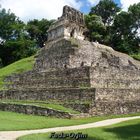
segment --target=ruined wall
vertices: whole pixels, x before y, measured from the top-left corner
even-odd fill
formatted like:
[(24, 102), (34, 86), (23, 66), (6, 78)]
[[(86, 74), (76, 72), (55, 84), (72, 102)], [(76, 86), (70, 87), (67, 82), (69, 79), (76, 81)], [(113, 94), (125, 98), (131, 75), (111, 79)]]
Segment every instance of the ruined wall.
[(73, 115), (70, 114), (66, 112), (55, 110), (50, 108), (46, 108), (30, 105), (25, 105), (13, 104), (7, 103), (9, 104), (5, 103), (0, 103), (0, 110), (4, 111), (8, 111), (20, 113), (28, 114), (32, 115), (31, 114), (33, 115), (46, 116), (61, 118), (68, 118), (68, 119), (72, 118)]
[(7, 99), (24, 100), (40, 100), (44, 101), (46, 100), (62, 102), (73, 102), (77, 101), (82, 102), (92, 102), (94, 99), (95, 94), (95, 90), (94, 88), (88, 89), (69, 88), (65, 89), (38, 89), (40, 90), (33, 88), (35, 89), (30, 89), (14, 90), (10, 90), (6, 91), (6, 93), (2, 95), (2, 99)]
[(129, 70), (140, 71), (140, 63), (129, 56), (125, 54), (114, 51), (113, 49), (107, 46), (99, 44), (99, 43), (90, 42), (85, 40), (73, 40), (74, 43), (78, 45), (78, 48), (75, 47), (75, 49), (74, 53), (70, 55), (69, 60), (69, 66), (72, 67), (79, 67), (84, 66), (97, 67), (100, 69), (104, 68), (105, 69), (109, 69), (113, 71), (113, 69), (119, 68), (119, 70), (126, 71), (124, 70)]
[(111, 67), (107, 68), (101, 67), (91, 67), (90, 72), (90, 77), (91, 87), (100, 88), (113, 88), (117, 89), (115, 88), (124, 89), (140, 89), (140, 72), (139, 70), (129, 69), (121, 69), (117, 67)]
[(73, 68), (81, 67), (85, 66), (102, 68), (112, 70), (118, 69), (122, 71), (129, 70), (136, 72), (136, 73), (140, 71), (140, 64), (135, 60), (129, 56), (125, 54), (119, 53), (115, 51), (109, 47), (95, 43), (89, 42), (89, 41), (73, 39), (61, 39), (61, 40), (54, 42), (47, 43), (44, 49), (40, 52), (38, 57), (37, 58), (35, 66), (35, 70), (47, 70), (54, 69)]
[(140, 101), (139, 103), (140, 97), (140, 89), (118, 89), (100, 88), (96, 88), (95, 95), (95, 101), (93, 105), (91, 107), (90, 114), (98, 115), (111, 114), (126, 114), (140, 112)]
[(56, 42), (51, 42), (46, 45), (45, 48), (42, 49), (38, 56), (36, 60), (35, 68), (33, 69), (40, 71), (44, 70), (47, 71), (51, 70), (52, 69), (61, 69), (66, 68), (69, 64), (69, 55), (74, 53), (74, 50), (72, 44), (71, 46), (71, 42), (64, 39), (61, 40)]
[(32, 71), (26, 72), (23, 74), (19, 74), (7, 77), (5, 80), (6, 83), (10, 83), (11, 84), (7, 84), (7, 88), (16, 89), (31, 89), (35, 88), (36, 89), (53, 88), (72, 88), (81, 87), (79, 88), (86, 87), (90, 87), (90, 81), (89, 72), (90, 68), (88, 67), (80, 67), (82, 68), (64, 69), (55, 70), (40, 72)]
[(62, 17), (59, 18), (61, 19), (65, 19), (69, 20), (70, 23), (74, 22), (78, 24), (85, 25), (84, 16), (84, 14), (77, 10), (71, 7), (66, 5), (66, 6), (63, 7), (63, 12)]
[(84, 40), (85, 36), (84, 37), (84, 33), (86, 29), (85, 27), (84, 14), (77, 10), (73, 8), (68, 6), (64, 6), (63, 11), (63, 13), (61, 17), (56, 21), (52, 24), (48, 31), (48, 42), (56, 40), (59, 40), (57, 39), (64, 37), (62, 38), (68, 39), (72, 37), (75, 38), (79, 39)]
[(64, 28), (64, 24), (66, 24), (66, 21), (60, 20), (61, 21), (57, 21), (52, 25), (51, 26), (48, 31), (48, 41), (51, 41), (56, 40), (60, 38), (64, 38), (64, 31), (65, 33)]

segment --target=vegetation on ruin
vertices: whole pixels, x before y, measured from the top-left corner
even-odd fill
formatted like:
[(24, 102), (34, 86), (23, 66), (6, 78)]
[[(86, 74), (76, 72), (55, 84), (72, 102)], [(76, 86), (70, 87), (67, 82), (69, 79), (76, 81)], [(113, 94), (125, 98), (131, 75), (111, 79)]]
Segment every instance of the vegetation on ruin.
[[(134, 119), (136, 120), (132, 120), (119, 123), (114, 125), (103, 127), (98, 128), (94, 128), (82, 130), (67, 132), (68, 133), (74, 132), (75, 133), (82, 132), (84, 134), (88, 134), (88, 138), (85, 140), (139, 140), (140, 138), (139, 127), (140, 129), (140, 119)], [(46, 140), (44, 139), (51, 140), (55, 140), (52, 138), (50, 139), (50, 134), (46, 133), (44, 134), (36, 134), (24, 136), (20, 138), (17, 139), (20, 140)], [(69, 140), (71, 139), (66, 139)], [(60, 140), (59, 138), (58, 140)]]
[(4, 87), (3, 88), (4, 83), (4, 79), (5, 77), (10, 75), (13, 74), (19, 73), (27, 71), (32, 70), (35, 60), (34, 56), (30, 56), (32, 57), (25, 58), (20, 60), (5, 67), (0, 69), (0, 89), (1, 91)]
[(135, 54), (131, 55), (133, 58), (140, 61), (140, 52), (139, 54)]

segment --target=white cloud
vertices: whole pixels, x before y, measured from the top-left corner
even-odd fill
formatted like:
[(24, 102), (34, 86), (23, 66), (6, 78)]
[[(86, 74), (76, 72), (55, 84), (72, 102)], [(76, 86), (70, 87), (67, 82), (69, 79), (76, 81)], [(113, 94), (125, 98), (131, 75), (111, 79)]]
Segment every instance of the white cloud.
[(140, 0), (120, 0), (120, 1), (122, 5), (123, 10), (127, 11), (130, 5), (132, 5), (136, 3), (140, 2)]
[(31, 19), (40, 19), (44, 18), (51, 19), (56, 19), (56, 18), (61, 16), (62, 12), (62, 9), (64, 5), (68, 5), (74, 7), (78, 9), (82, 6), (82, 2), (75, 0), (0, 0), (2, 7), (6, 9), (10, 9), (11, 11), (11, 12), (15, 13), (16, 16), (20, 17), (21, 20), (26, 21), (30, 20)]
[(92, 5), (97, 5), (98, 4), (100, 0), (88, 0), (88, 2)]

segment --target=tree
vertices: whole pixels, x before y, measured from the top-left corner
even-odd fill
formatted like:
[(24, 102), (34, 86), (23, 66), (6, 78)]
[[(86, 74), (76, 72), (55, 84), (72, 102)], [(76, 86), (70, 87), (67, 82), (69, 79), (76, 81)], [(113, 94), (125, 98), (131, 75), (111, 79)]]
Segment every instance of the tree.
[(135, 4), (129, 7), (128, 12), (123, 12), (123, 11), (117, 15), (116, 15), (113, 26), (112, 27), (112, 44), (114, 48), (115, 49), (119, 51), (124, 52), (130, 54), (134, 53), (138, 53), (140, 50), (139, 41), (140, 43), (140, 32), (139, 34), (140, 28), (140, 3), (136, 4)]
[[(124, 11), (119, 12), (121, 9), (111, 0), (101, 0), (96, 6), (92, 8), (88, 18), (87, 23), (86, 23), (89, 30), (89, 37), (93, 39), (98, 37), (99, 42), (104, 44), (109, 45), (115, 49), (115, 50), (123, 52), (130, 54), (136, 53), (140, 52), (140, 7), (140, 3), (136, 4), (133, 5), (129, 7), (128, 12), (124, 12)], [(98, 30), (103, 28), (100, 27), (102, 26), (96, 26), (96, 24), (95, 19), (91, 16), (96, 16), (94, 15), (102, 17), (102, 21), (104, 24), (104, 30)], [(101, 24), (101, 19), (100, 22)]]
[(91, 9), (90, 15), (95, 14), (98, 16), (101, 16), (102, 18), (103, 23), (108, 26), (112, 24), (114, 18), (117, 12), (119, 12), (121, 9), (118, 5), (111, 0), (101, 0), (96, 6)]
[[(92, 7), (90, 13), (89, 12), (90, 17), (90, 21), (87, 22), (87, 26), (90, 31), (89, 35), (91, 39), (92, 38), (97, 38), (95, 39), (99, 41), (99, 42), (104, 44), (112, 46), (111, 45), (112, 33), (111, 31), (112, 25), (114, 21), (114, 18), (116, 15), (121, 9), (118, 5), (111, 0), (101, 0), (96, 6)], [(95, 16), (100, 17), (98, 21), (101, 21), (99, 22), (95, 22), (95, 19), (91, 16)], [(88, 22), (90, 22), (90, 26), (89, 28)], [(97, 21), (97, 18), (96, 19)]]
[(35, 19), (33, 20), (28, 22), (27, 25), (27, 32), (28, 32), (31, 39), (36, 41), (38, 46), (41, 47), (43, 47), (44, 42), (46, 41), (48, 36), (48, 32), (47, 31), (54, 20), (50, 20), (50, 21), (46, 19), (43, 19), (39, 21), (40, 20)]
[(16, 14), (11, 13), (10, 10), (6, 11), (6, 10), (1, 8), (0, 11), (0, 41), (1, 39), (0, 48), (0, 56), (2, 63), (3, 66), (7, 65), (15, 61), (20, 59), (31, 55), (35, 53), (36, 52), (35, 43), (34, 41), (30, 40), (28, 35), (25, 29), (25, 26), (27, 26), (14, 15)]
[(128, 11), (131, 17), (132, 22), (131, 23), (131, 30), (133, 35), (134, 33), (134, 37), (138, 39), (140, 42), (140, 2), (137, 4), (135, 4), (129, 7)]
[(85, 18), (86, 25), (88, 29), (89, 30), (88, 35), (87, 35), (90, 40), (90, 41), (94, 41), (103, 42), (106, 29), (102, 21), (102, 18), (100, 16), (94, 15), (86, 15)]

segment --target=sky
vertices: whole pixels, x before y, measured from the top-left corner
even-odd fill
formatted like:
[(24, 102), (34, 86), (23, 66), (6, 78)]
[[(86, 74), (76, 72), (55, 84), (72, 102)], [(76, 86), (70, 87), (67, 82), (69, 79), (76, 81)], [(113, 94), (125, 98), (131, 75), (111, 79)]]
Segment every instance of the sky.
[[(22, 20), (25, 22), (26, 22), (33, 19), (43, 19), (41, 18), (50, 19), (56, 19), (62, 15), (62, 10), (64, 5), (68, 5), (73, 7), (77, 9), (86, 14), (90, 11), (91, 7), (96, 5), (98, 4), (100, 0), (0, 0), (0, 5), (4, 8), (8, 10), (9, 9), (17, 16)], [(133, 4), (136, 3), (140, 2), (140, 0), (114, 0), (114, 2), (118, 4), (124, 11), (127, 11), (128, 7)]]

